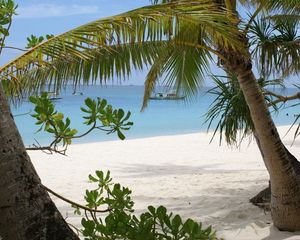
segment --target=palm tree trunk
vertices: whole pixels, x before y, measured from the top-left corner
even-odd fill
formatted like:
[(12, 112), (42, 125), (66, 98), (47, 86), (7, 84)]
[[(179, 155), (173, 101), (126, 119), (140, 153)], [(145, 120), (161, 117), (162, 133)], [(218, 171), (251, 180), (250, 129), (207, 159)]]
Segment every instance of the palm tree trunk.
[[(269, 187), (267, 187), (261, 191), (256, 195), (249, 200), (252, 204), (257, 206), (265, 210), (266, 211), (270, 211), (271, 199), (271, 185), (270, 180), (268, 186)], [(300, 176), (300, 162), (298, 162), (296, 158), (286, 149), (287, 153), (291, 156), (289, 156), (296, 172), (296, 174)], [(263, 155), (263, 154), (257, 138), (254, 132), (254, 135), (257, 141), (256, 141), (260, 150), (262, 157)]]
[(38, 240), (43, 239), (48, 240), (79, 239), (73, 231), (69, 227), (61, 215), (45, 190), (41, 186), (41, 182), (26, 152), (24, 145), (14, 122), (7, 99), (6, 98), (0, 82), (0, 177), (0, 236), (6, 240)]
[(273, 221), (275, 226), (282, 230), (286, 230), (291, 231), (300, 230), (300, 177), (299, 164), (295, 157), (287, 150), (281, 141), (275, 125), (271, 117), (265, 102), (264, 97), (258, 85), (252, 70), (251, 58), (245, 58), (242, 54), (232, 51), (227, 53), (227, 62), (223, 65), (231, 71), (236, 73), (242, 90), (250, 110), (252, 120), (254, 124), (256, 135), (260, 146), (264, 161), (270, 176), (271, 186), (271, 210)]

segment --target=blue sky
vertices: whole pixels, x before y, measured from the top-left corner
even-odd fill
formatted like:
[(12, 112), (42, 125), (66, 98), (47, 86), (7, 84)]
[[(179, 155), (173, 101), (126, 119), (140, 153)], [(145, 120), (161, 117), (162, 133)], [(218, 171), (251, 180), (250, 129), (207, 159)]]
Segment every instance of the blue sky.
[[(5, 44), (17, 47), (24, 47), (26, 44), (26, 38), (32, 34), (39, 36), (47, 34), (59, 34), (75, 27), (100, 18), (113, 15), (149, 4), (149, 0), (87, 0), (83, 1), (75, 0), (14, 0), (18, 5), (17, 11), (18, 15), (14, 18), (10, 36), (7, 40)], [(8, 52), (5, 57), (4, 53), (0, 61), (2, 65), (14, 53)]]

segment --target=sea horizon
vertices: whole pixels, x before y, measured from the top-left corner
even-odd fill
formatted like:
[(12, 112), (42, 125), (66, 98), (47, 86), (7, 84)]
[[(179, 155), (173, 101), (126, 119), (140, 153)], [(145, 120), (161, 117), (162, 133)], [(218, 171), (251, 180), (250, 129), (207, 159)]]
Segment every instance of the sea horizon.
[[(63, 113), (66, 117), (70, 117), (71, 121), (71, 127), (78, 129), (79, 134), (89, 129), (81, 123), (85, 120), (82, 118), (83, 114), (79, 108), (84, 105), (84, 99), (88, 97), (93, 98), (104, 98), (115, 108), (121, 108), (132, 113), (130, 120), (135, 123), (130, 130), (124, 132), (127, 139), (131, 139), (184, 134), (203, 132), (207, 131), (208, 123), (205, 123), (205, 114), (208, 108), (216, 97), (205, 92), (212, 87), (205, 87), (199, 91), (198, 95), (188, 101), (178, 100), (150, 100), (147, 108), (142, 112), (140, 111), (142, 105), (144, 86), (134, 85), (93, 85), (85, 86), (81, 85), (76, 91), (77, 95), (73, 95), (73, 87), (67, 86), (60, 94), (61, 99), (53, 101), (58, 111)], [(36, 132), (39, 128), (35, 123), (35, 119), (30, 116), (33, 112), (34, 107), (29, 101), (25, 101), (17, 106), (12, 106), (12, 110), (17, 125), (24, 142), (26, 146), (38, 143), (44, 145), (51, 142), (51, 135), (43, 132)], [(83, 138), (74, 140), (72, 144), (105, 141), (119, 140), (116, 134), (109, 135), (96, 129), (95, 131)], [(294, 118), (294, 108), (283, 108), (278, 114), (272, 113), (274, 121), (277, 126), (292, 125)], [(286, 88), (283, 92), (290, 95), (298, 90), (295, 88)], [(216, 121), (211, 126), (210, 131), (214, 130), (216, 126)]]

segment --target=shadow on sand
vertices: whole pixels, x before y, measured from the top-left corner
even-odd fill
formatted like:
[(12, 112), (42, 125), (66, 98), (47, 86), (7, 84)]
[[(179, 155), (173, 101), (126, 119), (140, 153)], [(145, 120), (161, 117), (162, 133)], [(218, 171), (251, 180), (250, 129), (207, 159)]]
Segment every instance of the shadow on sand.
[[(151, 183), (154, 179), (149, 180), (149, 185), (146, 184), (149, 178), (157, 178), (159, 184), (152, 187), (159, 186), (159, 189), (153, 189), (144, 195), (136, 195), (133, 197), (136, 202), (142, 202), (144, 205), (137, 209), (137, 213), (141, 212), (148, 205), (165, 205), (169, 211), (180, 214), (185, 218), (192, 218), (202, 222), (206, 225), (213, 225), (218, 232), (223, 233), (229, 231), (233, 233), (228, 240), (233, 239), (241, 240), (248, 239), (238, 235), (243, 231), (251, 231), (258, 235), (256, 239), (271, 240), (296, 239), (300, 240), (300, 235), (295, 233), (281, 232), (272, 226), (271, 214), (249, 203), (249, 199), (267, 186), (268, 182), (263, 177), (257, 179), (257, 172), (262, 170), (221, 170), (219, 164), (208, 164), (199, 166), (177, 165), (167, 165), (125, 164), (116, 170), (125, 174), (121, 178), (137, 179), (144, 188), (151, 188)], [(207, 184), (207, 178), (211, 178), (215, 180), (216, 184)], [(261, 230), (268, 231), (268, 227), (271, 230), (262, 237), (260, 237)], [(256, 175), (250, 176), (255, 171)], [(202, 179), (206, 180), (202, 184)], [(242, 176), (246, 177), (243, 180)]]

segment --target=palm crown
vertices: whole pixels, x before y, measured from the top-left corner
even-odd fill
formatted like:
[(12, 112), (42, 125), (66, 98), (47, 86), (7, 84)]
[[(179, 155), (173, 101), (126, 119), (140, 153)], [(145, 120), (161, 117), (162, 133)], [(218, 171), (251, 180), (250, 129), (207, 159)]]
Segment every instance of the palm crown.
[[(125, 76), (130, 73), (130, 66), (141, 69), (143, 64), (153, 63), (163, 49), (174, 47), (174, 42), (178, 43), (175, 48), (197, 47), (203, 54), (203, 58), (207, 58), (206, 52), (210, 50), (212, 44), (216, 41), (223, 42), (227, 47), (239, 44), (235, 36), (238, 32), (234, 32), (233, 21), (226, 15), (226, 10), (221, 10), (210, 1), (183, 1), (145, 7), (113, 17), (99, 20), (85, 25), (48, 40), (34, 47), (16, 59), (8, 63), (0, 69), (2, 81), (6, 82), (15, 95), (21, 89), (26, 92), (34, 90), (46, 84), (60, 85), (66, 81), (71, 80), (76, 84), (82, 79), (86, 81), (99, 79), (104, 80), (116, 75), (121, 75)], [(201, 69), (203, 64), (197, 64)], [(22, 86), (20, 89), (15, 86)]]
[[(104, 80), (114, 76), (127, 76), (130, 72), (131, 67), (141, 69), (144, 65), (151, 64), (152, 66), (147, 77), (146, 86), (146, 98), (160, 75), (167, 73), (168, 83), (184, 89), (188, 92), (194, 92), (204, 78), (204, 74), (208, 69), (212, 54), (222, 57), (216, 46), (221, 43), (224, 48), (240, 48), (242, 53), (242, 46), (238, 40), (241, 33), (236, 29), (237, 21), (228, 13), (236, 8), (236, 1), (214, 1), (204, 0), (190, 1), (182, 0), (180, 1), (152, 1), (157, 5), (145, 7), (112, 17), (99, 20), (82, 26), (43, 42), (7, 64), (0, 69), (1, 79), (15, 95), (21, 88), (23, 92), (35, 90), (45, 84), (52, 84), (57, 87), (69, 80), (76, 84), (82, 79), (86, 81), (99, 79)], [(274, 24), (270, 27), (271, 20), (267, 19), (261, 24), (255, 21), (251, 24), (249, 32), (253, 35), (252, 45), (256, 47), (252, 53), (269, 57), (263, 60), (263, 71), (270, 72), (271, 67), (282, 66), (284, 71), (295, 71), (297, 67), (291, 63), (299, 62), (296, 57), (296, 50), (299, 50), (299, 41), (295, 33), (295, 20), (286, 29)], [(285, 9), (296, 11), (298, 7), (297, 1), (240, 1), (244, 4), (254, 3), (272, 9), (286, 13)], [(286, 53), (285, 49), (289, 49), (287, 56), (280, 56), (280, 60), (276, 59), (275, 51), (279, 48), (284, 48), (282, 54)], [(275, 27), (279, 32), (279, 36), (271, 36), (267, 35)], [(290, 56), (294, 56), (292, 61), (287, 60)], [(273, 41), (268, 41), (270, 37)], [(247, 23), (238, 23), (242, 25)], [(221, 7), (223, 4), (226, 8)]]

